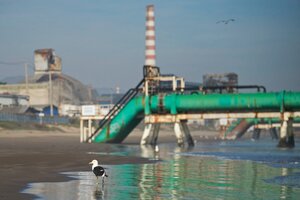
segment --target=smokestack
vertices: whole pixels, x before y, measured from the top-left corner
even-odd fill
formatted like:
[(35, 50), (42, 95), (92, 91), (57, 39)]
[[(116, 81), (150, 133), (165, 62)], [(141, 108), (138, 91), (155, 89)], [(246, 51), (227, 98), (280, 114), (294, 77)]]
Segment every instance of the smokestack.
[(155, 41), (155, 24), (154, 9), (154, 5), (149, 5), (147, 6), (146, 15), (146, 30), (145, 34), (146, 38), (145, 46), (146, 44), (145, 55), (145, 65), (148, 66), (155, 66), (156, 64), (156, 57), (155, 48), (156, 50)]

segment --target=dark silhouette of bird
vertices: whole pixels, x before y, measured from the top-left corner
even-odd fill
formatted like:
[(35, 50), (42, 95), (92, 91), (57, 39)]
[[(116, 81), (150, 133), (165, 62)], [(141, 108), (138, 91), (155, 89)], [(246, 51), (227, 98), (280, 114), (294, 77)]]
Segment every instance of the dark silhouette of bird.
[(234, 19), (229, 19), (225, 20), (221, 20), (216, 22), (217, 24), (220, 23), (228, 24), (229, 22), (233, 22), (236, 20)]
[(105, 171), (103, 167), (99, 165), (97, 160), (94, 160), (92, 161), (88, 164), (92, 164), (92, 170), (98, 180), (98, 177), (102, 177), (102, 183), (104, 183), (104, 181), (105, 177), (109, 177), (108, 176)]

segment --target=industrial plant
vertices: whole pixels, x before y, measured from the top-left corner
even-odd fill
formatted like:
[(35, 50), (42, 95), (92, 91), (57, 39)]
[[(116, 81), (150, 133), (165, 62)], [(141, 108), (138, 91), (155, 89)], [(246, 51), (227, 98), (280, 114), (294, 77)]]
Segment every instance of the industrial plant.
[(82, 104), (91, 104), (95, 96), (91, 87), (85, 85), (71, 76), (62, 73), (62, 59), (56, 55), (54, 49), (38, 49), (34, 51), (34, 74), (31, 76), (26, 76), (24, 82), (13, 84), (0, 84), (0, 112), (13, 113), (37, 112), (47, 115), (54, 115), (71, 116), (80, 115)]
[(156, 43), (154, 5), (149, 5), (146, 9), (145, 54), (145, 63), (143, 67), (143, 77), (134, 88), (129, 89), (124, 95), (118, 94), (118, 100), (114, 101), (113, 95), (110, 96), (110, 102), (103, 105), (101, 100), (97, 99), (91, 87), (86, 86), (76, 79), (62, 73), (62, 59), (56, 55), (54, 49), (38, 49), (34, 51), (34, 76), (25, 78), (25, 82), (18, 84), (0, 85), (0, 97), (1, 105), (0, 110), (20, 113), (29, 111), (52, 116), (80, 116), (80, 122), (81, 142), (98, 142), (119, 143), (123, 141), (139, 123), (143, 121), (145, 125), (140, 144), (156, 144), (161, 124), (172, 123), (178, 145), (182, 146), (185, 142), (190, 146), (194, 145), (193, 139), (188, 127), (188, 121), (217, 121), (222, 130), (221, 139), (235, 139), (241, 137), (250, 127), (254, 127), (253, 139), (258, 138), (262, 127), (269, 130), (272, 136), (278, 138), (276, 128), (280, 128), (280, 138), (278, 146), (283, 147), (294, 147), (294, 139), (293, 126), (299, 122), (300, 113), (299, 92), (268, 92), (264, 86), (258, 85), (238, 85), (238, 74), (231, 72), (223, 74), (204, 74), (203, 83), (187, 82), (181, 77), (171, 74), (162, 74), (156, 63)]
[[(95, 120), (96, 117), (86, 118), (81, 121), (81, 142), (112, 143), (121, 143), (133, 130), (143, 120), (145, 125), (143, 135), (140, 142), (141, 145), (156, 145), (161, 124), (172, 124), (174, 127), (174, 134), (177, 140), (178, 146), (194, 146), (194, 140), (189, 130), (187, 121), (192, 120), (220, 120), (220, 125), (226, 128), (220, 138), (225, 139), (236, 139), (240, 137), (252, 126), (254, 126), (253, 139), (258, 139), (260, 134), (260, 129), (268, 129), (272, 136), (277, 138), (277, 130), (274, 128), (280, 127), (279, 147), (294, 147), (295, 143), (294, 138), (293, 126), (298, 122), (300, 114), (300, 92), (267, 92), (265, 86), (255, 85), (238, 85), (238, 75), (234, 73), (221, 74), (209, 74), (204, 76), (202, 85), (193, 84), (188, 86), (183, 77), (167, 74), (162, 74), (156, 63), (155, 23), (154, 6), (149, 4), (146, 9), (145, 54), (145, 64), (143, 68), (143, 77), (134, 88), (130, 89), (100, 122), (97, 128), (93, 127), (91, 120)], [(88, 120), (88, 126), (84, 126), (83, 120)]]

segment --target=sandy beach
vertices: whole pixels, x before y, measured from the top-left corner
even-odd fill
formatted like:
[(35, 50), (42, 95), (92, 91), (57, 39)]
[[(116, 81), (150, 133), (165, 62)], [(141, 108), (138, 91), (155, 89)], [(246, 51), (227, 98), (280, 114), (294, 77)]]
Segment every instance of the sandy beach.
[[(20, 193), (20, 191), (25, 188), (28, 183), (41, 182), (53, 182), (64, 181), (68, 179), (66, 176), (60, 174), (60, 172), (79, 171), (90, 171), (90, 166), (87, 164), (96, 156), (88, 152), (101, 152), (101, 158), (97, 159), (104, 165), (111, 165), (133, 163), (144, 163), (153, 162), (145, 158), (137, 157), (129, 157), (113, 155), (105, 155), (105, 153), (114, 152), (115, 145), (107, 144), (88, 144), (79, 142), (79, 129), (72, 127), (59, 128), (61, 129), (51, 131), (35, 130), (10, 130), (0, 128), (0, 193), (0, 199), (32, 199), (31, 195)], [(216, 131), (209, 131), (199, 130), (197, 131), (191, 131), (193, 137), (195, 141), (206, 140), (215, 140), (219, 133)], [(177, 142), (172, 129), (165, 128), (159, 133), (158, 143)], [(142, 129), (135, 129), (125, 140), (122, 144), (131, 145), (138, 145), (142, 134)]]
[[(90, 170), (90, 166), (87, 164), (95, 157), (86, 152), (110, 152), (111, 150), (109, 144), (93, 144), (79, 143), (79, 130), (75, 128), (65, 129), (65, 132), (55, 131), (56, 132), (27, 130), (0, 130), (0, 181), (0, 199), (30, 199), (33, 197), (19, 192), (25, 188), (27, 183), (45, 181), (49, 182), (67, 180), (65, 176), (59, 174), (59, 172), (72, 171), (86, 171)], [(144, 163), (149, 161), (143, 158), (131, 157), (109, 156), (103, 155), (101, 159), (102, 164)], [(131, 140), (132, 144), (135, 140)]]
[[(66, 127), (62, 129), (53, 131), (31, 130), (9, 130), (0, 128), (0, 161), (1, 165), (0, 170), (0, 199), (30, 199), (33, 197), (19, 192), (25, 188), (28, 183), (37, 182), (47, 182), (68, 180), (66, 176), (59, 174), (60, 172), (75, 171), (89, 171), (90, 167), (88, 164), (95, 156), (87, 152), (99, 152), (108, 153), (113, 151), (113, 145), (107, 144), (88, 144), (79, 142), (79, 129), (72, 127)], [(150, 162), (148, 159), (136, 157), (130, 157), (103, 155), (99, 161), (105, 165), (133, 163), (145, 163)], [(171, 142), (176, 142), (173, 130), (164, 130), (160, 132), (158, 143)], [(130, 134), (123, 143), (128, 145), (139, 144), (142, 132), (139, 128)], [(208, 139), (212, 139), (216, 138), (218, 133), (214, 132), (200, 131), (193, 135), (195, 140)]]
[[(58, 131), (14, 130), (0, 129), (0, 161), (1, 165), (0, 170), (0, 199), (30, 199), (33, 197), (19, 192), (28, 184), (26, 183), (37, 182), (41, 182), (62, 181), (68, 178), (58, 173), (69, 171), (89, 171), (91, 167), (87, 164), (95, 157), (87, 152), (111, 152), (112, 145), (108, 144), (88, 144), (79, 142), (79, 128), (68, 127)], [(144, 158), (103, 155), (101, 158), (101, 164), (114, 164), (137, 163), (146, 163), (151, 161)], [(142, 134), (141, 130), (134, 130), (126, 139), (123, 144), (138, 144)], [(175, 142), (176, 140), (172, 130), (165, 130), (160, 133), (158, 142)], [(196, 140), (203, 138), (205, 134), (198, 134), (193, 138)]]

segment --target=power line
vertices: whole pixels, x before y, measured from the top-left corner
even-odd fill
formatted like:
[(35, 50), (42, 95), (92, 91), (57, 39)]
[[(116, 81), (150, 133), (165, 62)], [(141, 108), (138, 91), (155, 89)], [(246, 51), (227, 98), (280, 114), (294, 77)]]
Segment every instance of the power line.
[(27, 61), (21, 61), (9, 62), (0, 60), (0, 64), (3, 65), (24, 65), (25, 64), (32, 65), (32, 63)]
[(32, 69), (33, 67), (33, 63), (26, 61), (17, 61), (13, 62), (1, 61), (0, 59), (0, 64), (3, 65), (11, 65), (9, 66), (23, 65), (27, 64), (27, 66), (31, 66)]

